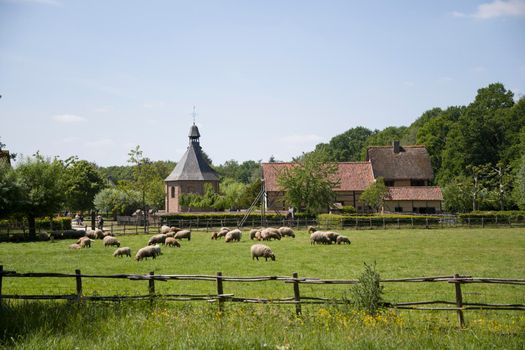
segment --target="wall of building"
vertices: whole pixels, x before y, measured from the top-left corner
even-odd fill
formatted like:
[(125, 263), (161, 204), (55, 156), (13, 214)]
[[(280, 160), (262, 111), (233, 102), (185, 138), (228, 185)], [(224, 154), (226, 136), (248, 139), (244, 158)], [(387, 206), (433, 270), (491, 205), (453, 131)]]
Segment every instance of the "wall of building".
[(193, 193), (200, 194), (200, 195), (204, 194), (205, 184), (211, 184), (216, 194), (219, 190), (219, 183), (212, 181), (176, 181), (172, 182), (167, 182), (165, 187), (166, 201), (166, 212), (171, 213), (175, 213), (180, 212), (185, 210), (179, 204), (179, 199), (181, 194)]
[[(359, 212), (367, 211), (367, 207), (362, 203), (360, 202), (359, 197), (362, 192), (354, 191), (349, 191), (347, 192), (336, 192), (336, 196), (335, 203), (339, 203), (344, 206), (352, 206)], [(288, 204), (284, 200), (284, 192), (267, 192), (267, 209), (272, 210), (288, 210)]]
[[(385, 201), (384, 206), (384, 211), (394, 212), (399, 211), (397, 212), (413, 213), (416, 207), (416, 212), (425, 211), (429, 212), (428, 207), (430, 211), (441, 212), (441, 201), (412, 201), (408, 200), (406, 201)], [(419, 208), (426, 208), (420, 210)]]

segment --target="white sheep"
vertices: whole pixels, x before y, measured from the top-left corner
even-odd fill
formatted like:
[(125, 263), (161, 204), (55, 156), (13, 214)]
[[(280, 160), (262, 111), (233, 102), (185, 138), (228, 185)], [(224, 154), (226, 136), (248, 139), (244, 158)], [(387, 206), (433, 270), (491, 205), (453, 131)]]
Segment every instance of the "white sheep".
[(326, 232), (318, 231), (314, 231), (316, 232), (311, 233), (310, 238), (310, 243), (313, 244), (331, 244), (331, 240), (330, 239), (326, 234)]
[(351, 242), (348, 237), (341, 235), (339, 235), (336, 240), (336, 243), (339, 244), (343, 243), (343, 244), (347, 243), (345, 244), (351, 244)]
[(85, 234), (85, 237), (87, 237), (91, 239), (96, 239), (97, 237), (97, 236), (96, 232), (91, 230), (91, 229), (88, 228), (88, 229)]
[(175, 235), (174, 238), (179, 239), (188, 239), (189, 242), (191, 239), (191, 231), (189, 230), (180, 230), (182, 231), (178, 231)]
[(135, 260), (139, 261), (151, 257), (155, 259), (157, 255), (160, 255), (160, 247), (157, 245), (153, 246), (150, 246), (144, 247), (138, 250), (135, 257)]
[(282, 237), (287, 236), (294, 238), (295, 238), (295, 234), (293, 230), (289, 227), (280, 227), (278, 230), (280, 234)]
[(317, 229), (317, 228), (313, 226), (308, 226), (307, 230), (310, 234), (318, 230)]
[(170, 227), (166, 225), (162, 225), (159, 230), (159, 233), (162, 234), (168, 234), (166, 233), (170, 232)]
[(115, 246), (120, 247), (120, 242), (115, 237), (109, 236), (105, 236), (103, 240), (104, 244), (105, 247), (110, 246)]
[(89, 238), (84, 236), (85, 237), (80, 237), (76, 243), (80, 245), (82, 249), (83, 248), (91, 248), (91, 243), (95, 241)]
[(165, 245), (168, 246), (177, 247), (181, 247), (180, 243), (173, 237), (167, 237), (165, 241)]
[(116, 249), (113, 254), (114, 257), (120, 256), (118, 257), (125, 256), (131, 257), (131, 248), (129, 247), (123, 247)]
[(221, 228), (217, 234), (216, 240), (217, 239), (227, 236), (226, 235), (230, 230), (226, 228)]
[(98, 228), (95, 230), (96, 238), (101, 239), (105, 238), (104, 237), (104, 231)]
[(225, 237), (225, 243), (226, 243), (234, 241), (240, 242), (242, 236), (242, 232), (238, 229), (235, 229), (228, 232)]
[(325, 236), (330, 240), (330, 243), (335, 243), (337, 240), (337, 236), (338, 238), (339, 234), (331, 231), (327, 231), (329, 232), (325, 232)]
[(164, 244), (167, 237), (167, 235), (165, 234), (158, 234), (151, 237), (148, 242), (148, 245), (160, 244)]
[(259, 257), (265, 257), (266, 262), (270, 257), (274, 262), (276, 260), (275, 256), (270, 247), (267, 246), (263, 244), (255, 244), (251, 246), (251, 252), (252, 260), (255, 259), (259, 260)]
[(250, 240), (252, 240), (256, 239), (257, 232), (260, 232), (260, 229), (251, 229), (250, 232)]
[(261, 231), (261, 239), (264, 240), (269, 240), (274, 239), (281, 240), (281, 236), (278, 230), (274, 228), (266, 228)]

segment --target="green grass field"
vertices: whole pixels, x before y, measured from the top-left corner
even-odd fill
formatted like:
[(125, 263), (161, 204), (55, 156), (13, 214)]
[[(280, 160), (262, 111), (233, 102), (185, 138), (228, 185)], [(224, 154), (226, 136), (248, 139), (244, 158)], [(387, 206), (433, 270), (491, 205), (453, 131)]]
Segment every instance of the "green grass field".
[[(498, 311), (465, 311), (467, 329), (458, 329), (455, 312), (403, 311), (389, 310), (377, 317), (371, 317), (346, 306), (314, 305), (303, 308), (303, 316), (297, 318), (292, 305), (261, 305), (227, 304), (225, 314), (218, 314), (216, 305), (205, 302), (184, 303), (160, 301), (151, 306), (149, 302), (89, 303), (80, 306), (58, 302), (6, 302), (1, 317), (1, 344), (6, 347), (31, 348), (124, 348), (139, 346), (150, 348), (283, 348), (523, 348), (525, 341), (525, 312)], [(240, 243), (227, 244), (222, 241), (212, 241), (208, 232), (194, 232), (191, 242), (184, 240), (181, 248), (162, 248), (163, 254), (156, 259), (139, 262), (129, 258), (112, 257), (113, 248), (104, 248), (98, 240), (93, 248), (73, 251), (67, 248), (73, 241), (0, 244), (0, 262), (6, 270), (21, 272), (53, 272), (72, 273), (78, 268), (85, 274), (147, 273), (153, 271), (157, 274), (216, 274), (219, 270), (225, 276), (260, 276), (273, 275), (288, 276), (297, 271), (300, 277), (316, 277), (326, 279), (355, 279), (363, 270), (363, 262), (376, 263), (382, 278), (394, 278), (459, 274), (480, 277), (525, 278), (525, 229), (447, 229), (441, 230), (401, 230), (343, 231), (352, 241), (352, 245), (311, 246), (307, 232), (298, 232), (295, 239), (287, 238), (269, 243), (277, 257), (276, 261), (252, 261), (250, 254), (251, 241), (245, 235)], [(454, 286), (446, 283), (385, 283), (385, 300), (391, 302), (429, 300), (454, 300)], [(53, 278), (3, 278), (2, 294), (74, 294), (75, 279)], [(462, 285), (465, 302), (516, 303), (525, 304), (525, 287), (480, 284)], [(293, 297), (292, 285), (273, 281), (254, 283), (224, 282), (224, 292), (240, 297)], [(147, 294), (149, 282), (93, 279), (84, 278), (83, 283), (84, 295)], [(170, 281), (156, 283), (157, 293), (216, 293), (215, 282)], [(340, 297), (348, 293), (350, 286), (316, 285), (301, 285), (301, 296)], [(149, 236), (119, 236), (122, 246), (130, 246), (134, 252), (146, 244)]]

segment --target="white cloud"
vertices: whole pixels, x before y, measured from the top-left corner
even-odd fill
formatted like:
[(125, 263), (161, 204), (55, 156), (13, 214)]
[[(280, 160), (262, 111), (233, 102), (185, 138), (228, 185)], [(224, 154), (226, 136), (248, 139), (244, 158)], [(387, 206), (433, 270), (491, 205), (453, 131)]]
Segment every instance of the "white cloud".
[(525, 16), (525, 0), (493, 0), (492, 2), (479, 5), (474, 13), (470, 14), (466, 14), (461, 12), (456, 11), (452, 12), (452, 16), (457, 17), (471, 17), (484, 20), (499, 17), (512, 17)]
[(304, 145), (318, 143), (323, 139), (319, 136), (314, 134), (290, 134), (292, 135), (288, 135), (281, 138), (280, 141), (289, 145)]
[(53, 121), (60, 123), (78, 123), (87, 122), (87, 119), (83, 117), (77, 115), (69, 114), (62, 114), (60, 115), (54, 115), (52, 118)]

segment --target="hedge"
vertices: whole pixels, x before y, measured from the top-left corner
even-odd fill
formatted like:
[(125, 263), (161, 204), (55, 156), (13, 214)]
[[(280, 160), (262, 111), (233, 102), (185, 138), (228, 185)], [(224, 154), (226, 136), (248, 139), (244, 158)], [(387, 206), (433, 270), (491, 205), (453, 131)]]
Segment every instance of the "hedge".
[(390, 214), (356, 215), (325, 214), (324, 214), (319, 214), (317, 217), (320, 225), (336, 226), (342, 227), (349, 226), (381, 226), (384, 224), (390, 224), (394, 223), (420, 225), (435, 225), (440, 223), (441, 217), (429, 215), (402, 215)]
[(506, 220), (504, 221), (513, 220), (525, 220), (525, 211), (474, 211), (474, 212), (458, 214), (459, 219), (463, 221), (470, 219), (475, 219), (477, 220), (486, 219), (490, 221), (499, 220)]

